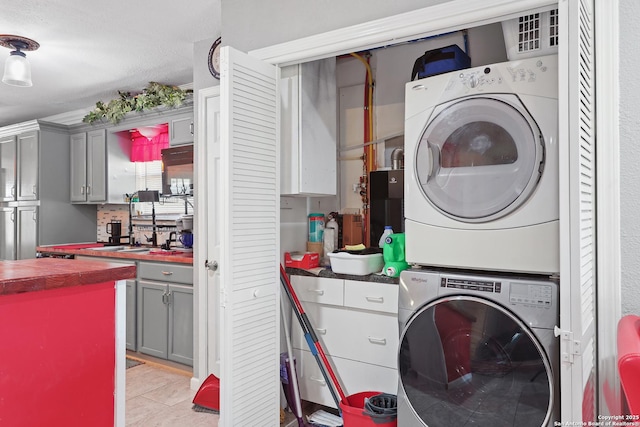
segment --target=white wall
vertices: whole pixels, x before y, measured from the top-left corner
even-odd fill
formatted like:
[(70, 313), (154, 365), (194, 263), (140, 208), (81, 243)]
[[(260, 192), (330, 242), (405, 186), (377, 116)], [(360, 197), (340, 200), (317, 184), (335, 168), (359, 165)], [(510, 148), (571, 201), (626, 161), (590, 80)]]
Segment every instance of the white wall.
[[(456, 44), (464, 50), (465, 46), (462, 31), (424, 40), (380, 49), (372, 50), (370, 63), (375, 82), (374, 97), (374, 140), (386, 139), (404, 133), (404, 107), (405, 85), (410, 79), (414, 61), (428, 50)], [(364, 66), (358, 59), (351, 57), (339, 58), (337, 64), (337, 82), (340, 104), (339, 108), (340, 148), (340, 209), (362, 209), (362, 203), (359, 194), (353, 191), (353, 186), (359, 182), (359, 178), (362, 174), (362, 160), (358, 159), (362, 155), (363, 133), (363, 105), (365, 70)], [(507, 60), (501, 24), (492, 24), (468, 30), (468, 52), (472, 60), (472, 66), (486, 65)], [(385, 163), (385, 145), (377, 144), (378, 168), (391, 166)], [(349, 151), (348, 147), (359, 147)]]
[[(637, 54), (637, 47), (640, 43), (640, 3), (636, 0), (619, 0), (620, 14), (620, 137), (621, 187), (621, 222), (622, 314), (640, 314), (640, 122), (640, 82), (637, 77), (637, 72), (640, 68), (640, 58)], [(608, 286), (605, 282), (599, 286)]]
[(222, 26), (223, 42), (243, 51), (247, 51), (337, 29), (450, 1), (451, 0), (398, 0), (394, 1), (384, 0), (322, 0), (318, 1), (278, 0), (277, 5), (269, 1), (245, 0), (222, 0)]

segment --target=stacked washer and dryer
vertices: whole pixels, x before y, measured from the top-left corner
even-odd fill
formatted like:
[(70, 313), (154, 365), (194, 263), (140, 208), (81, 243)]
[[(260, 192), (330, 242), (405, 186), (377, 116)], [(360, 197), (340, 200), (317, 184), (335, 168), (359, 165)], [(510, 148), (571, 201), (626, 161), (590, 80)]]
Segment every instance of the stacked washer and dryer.
[(559, 419), (558, 365), (559, 350), (553, 327), (559, 324), (558, 287), (559, 259), (558, 103), (558, 71), (556, 54), (461, 70), (411, 82), (406, 85), (405, 130), (405, 210), (406, 260), (415, 267), (402, 273), (400, 280), (399, 315), (400, 329), (398, 411), (398, 425), (402, 427), (489, 425), (494, 426), (549, 426)]

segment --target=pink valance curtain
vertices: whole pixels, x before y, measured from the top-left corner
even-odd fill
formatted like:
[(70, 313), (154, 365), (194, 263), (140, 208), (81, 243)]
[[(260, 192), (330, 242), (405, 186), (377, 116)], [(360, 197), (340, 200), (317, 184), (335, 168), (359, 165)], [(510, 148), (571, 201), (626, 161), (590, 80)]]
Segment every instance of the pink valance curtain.
[(161, 160), (161, 150), (169, 147), (169, 143), (168, 132), (163, 132), (152, 138), (148, 139), (140, 134), (136, 131), (131, 133), (132, 143), (131, 155), (130, 160), (133, 162), (144, 162)]

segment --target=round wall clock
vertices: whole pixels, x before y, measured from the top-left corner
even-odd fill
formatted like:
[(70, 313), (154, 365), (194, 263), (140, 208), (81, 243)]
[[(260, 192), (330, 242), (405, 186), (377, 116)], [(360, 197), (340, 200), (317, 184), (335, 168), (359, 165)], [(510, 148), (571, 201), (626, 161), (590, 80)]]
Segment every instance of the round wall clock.
[(210, 72), (215, 79), (220, 79), (220, 56), (221, 40), (220, 36), (212, 45), (209, 51), (208, 60), (208, 67)]

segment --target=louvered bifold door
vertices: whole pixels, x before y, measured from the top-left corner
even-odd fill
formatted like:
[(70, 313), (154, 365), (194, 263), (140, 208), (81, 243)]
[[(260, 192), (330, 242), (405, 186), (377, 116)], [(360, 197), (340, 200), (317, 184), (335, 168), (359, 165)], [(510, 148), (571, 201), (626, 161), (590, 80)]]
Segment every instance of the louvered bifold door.
[(279, 378), (279, 285), (279, 173), (278, 86), (279, 69), (229, 47), (223, 47), (221, 53), (221, 104), (220, 194), (212, 196), (220, 198), (222, 215), (220, 274), (222, 315), (221, 342), (221, 411), (220, 426), (279, 426), (280, 383)]
[(560, 314), (561, 320), (561, 418), (564, 423), (596, 420), (597, 409), (596, 390), (596, 345), (595, 324), (596, 320), (595, 183), (595, 108), (593, 0), (560, 1), (560, 45), (559, 50), (560, 72), (559, 99), (560, 121), (560, 212), (561, 258), (560, 284), (561, 302)]

